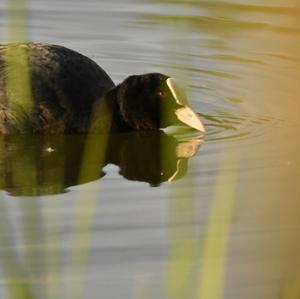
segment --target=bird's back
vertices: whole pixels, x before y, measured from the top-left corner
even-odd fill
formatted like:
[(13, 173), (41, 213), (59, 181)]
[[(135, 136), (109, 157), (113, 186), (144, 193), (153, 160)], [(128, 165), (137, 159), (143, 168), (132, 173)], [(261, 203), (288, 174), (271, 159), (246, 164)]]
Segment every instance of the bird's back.
[(0, 134), (12, 131), (28, 131), (53, 133), (60, 132), (86, 132), (89, 124), (89, 118), (93, 104), (98, 99), (105, 95), (108, 91), (114, 87), (114, 83), (102, 68), (89, 58), (79, 53), (61, 46), (38, 43), (28, 43), (24, 44), (18, 44), (0, 45)]

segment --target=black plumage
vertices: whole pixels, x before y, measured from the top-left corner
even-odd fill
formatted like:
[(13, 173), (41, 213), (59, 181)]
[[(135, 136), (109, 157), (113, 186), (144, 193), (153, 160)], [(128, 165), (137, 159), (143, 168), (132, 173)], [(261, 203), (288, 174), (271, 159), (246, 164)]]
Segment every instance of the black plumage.
[(89, 58), (75, 51), (61, 46), (38, 43), (28, 43), (24, 44), (0, 45), (0, 134), (25, 133), (46, 133), (50, 134), (65, 133), (114, 132), (137, 130), (155, 130), (179, 122), (174, 111), (183, 107), (180, 102), (174, 100), (174, 93), (167, 85), (168, 76), (158, 73), (130, 76), (117, 86), (103, 69)]

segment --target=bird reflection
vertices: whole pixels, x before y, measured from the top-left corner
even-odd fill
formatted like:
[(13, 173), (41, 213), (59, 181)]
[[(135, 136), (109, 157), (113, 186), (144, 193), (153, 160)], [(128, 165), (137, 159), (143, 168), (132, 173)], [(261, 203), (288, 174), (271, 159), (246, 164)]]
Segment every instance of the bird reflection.
[[(102, 178), (105, 174), (103, 168), (110, 163), (116, 165), (120, 168), (119, 173), (128, 180), (146, 182), (153, 186), (158, 186), (163, 182), (176, 180), (181, 178), (186, 174), (188, 166), (188, 159), (196, 154), (202, 142), (201, 138), (190, 137), (183, 140), (166, 134), (161, 131), (157, 132), (138, 132), (122, 134), (108, 135), (64, 135), (50, 136), (42, 135), (4, 136), (0, 138), (0, 188), (16, 196), (23, 196), (46, 195), (64, 193), (68, 187), (90, 182)], [(87, 147), (87, 139), (92, 147)], [(100, 155), (105, 158), (99, 160)]]

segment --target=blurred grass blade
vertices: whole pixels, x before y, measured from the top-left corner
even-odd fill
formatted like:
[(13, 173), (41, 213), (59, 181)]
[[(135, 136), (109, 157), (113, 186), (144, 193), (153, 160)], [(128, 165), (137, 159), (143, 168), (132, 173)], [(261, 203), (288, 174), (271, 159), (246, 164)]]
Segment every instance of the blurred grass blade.
[(280, 299), (299, 299), (300, 297), (300, 273), (298, 272), (292, 280), (288, 282), (284, 289), (283, 288), (282, 296), (280, 296)]
[(6, 6), (6, 17), (7, 21), (6, 34), (6, 38), (8, 42), (23, 42), (27, 41), (28, 37), (28, 33), (27, 28), (28, 30), (27, 22), (28, 24), (27, 13), (27, 1), (25, 0), (6, 0), (7, 5)]
[[(34, 200), (31, 209), (27, 204), (24, 211), (24, 203), (20, 197), (21, 203), (22, 222), (23, 240), (26, 245), (22, 253), (23, 259), (21, 264), (21, 259), (15, 251), (14, 246), (11, 239), (5, 239), (1, 238), (1, 246), (10, 250), (1, 250), (7, 253), (2, 257), (4, 265), (4, 275), (7, 282), (7, 289), (12, 299), (30, 299), (35, 298), (37, 289), (34, 285), (37, 281), (41, 281), (41, 272), (44, 269), (35, 269), (36, 256), (30, 248), (33, 244), (37, 244), (41, 240), (43, 233), (39, 230), (30, 231), (28, 226), (32, 224), (32, 216), (36, 220), (35, 227), (42, 228), (40, 214), (40, 208)], [(29, 65), (26, 45), (19, 47), (13, 44), (9, 44), (4, 55), (5, 62), (6, 86), (7, 103), (9, 107), (18, 107), (20, 115), (15, 117), (14, 121), (18, 122), (20, 116), (25, 109), (32, 110), (33, 106), (31, 87), (30, 69)], [(6, 5), (6, 38), (9, 43), (24, 42), (27, 40), (27, 3), (25, 0), (7, 0)], [(32, 165), (28, 163), (28, 168), (19, 169), (15, 166), (18, 164), (14, 162), (12, 172), (13, 180), (16, 186), (25, 186), (30, 189), (34, 193), (36, 189), (36, 171), (32, 172)], [(7, 218), (6, 208), (1, 197), (1, 236), (6, 235), (13, 236), (13, 226)], [(26, 172), (26, 176), (22, 175)]]
[[(70, 279), (69, 283), (73, 285), (71, 285), (67, 288), (68, 294), (67, 298), (71, 299), (84, 297), (85, 276), (87, 272), (89, 252), (91, 246), (93, 221), (94, 222), (97, 204), (97, 199), (98, 191), (94, 190), (95, 184), (90, 185), (91, 190), (86, 191), (85, 188), (81, 188), (78, 192), (76, 203), (74, 214), (73, 246), (74, 250), (71, 255), (70, 260), (70, 274), (76, 277), (77, 283), (74, 285)], [(78, 184), (86, 181), (86, 178), (93, 177), (98, 177), (104, 165), (106, 156), (106, 152), (109, 135), (105, 134), (90, 134), (86, 136), (84, 155), (81, 162), (81, 169)], [(98, 168), (94, 166), (98, 164)], [(96, 117), (94, 114), (92, 118)]]
[(15, 251), (16, 246), (14, 238), (13, 226), (10, 219), (10, 215), (6, 206), (4, 198), (1, 191), (0, 194), (0, 242), (1, 246), (0, 255), (0, 262), (1, 268), (5, 281), (6, 290), (9, 295), (9, 299), (32, 299), (36, 298), (34, 295), (32, 287), (27, 281), (28, 277), (26, 269), (22, 265), (20, 258), (16, 250)]
[[(224, 285), (225, 277), (228, 248), (230, 228), (231, 223), (235, 197), (237, 181), (238, 153), (231, 150), (224, 154), (223, 160), (219, 168), (214, 194), (211, 213), (209, 221), (205, 240), (201, 249), (203, 253), (202, 260), (202, 267), (199, 284), (198, 299), (219, 299), (223, 298)], [(225, 165), (229, 165), (234, 169), (230, 170), (227, 170)]]
[(29, 64), (26, 45), (18, 46), (11, 44), (7, 47), (5, 55), (6, 69), (6, 89), (8, 97), (9, 105), (13, 107), (13, 111), (17, 109), (18, 114), (16, 117), (16, 121), (19, 121), (19, 117), (23, 119), (33, 108), (33, 103), (31, 87), (30, 69)]
[[(9, 106), (14, 106), (14, 108), (18, 108), (20, 115), (24, 116), (23, 111), (29, 111), (33, 108), (33, 104), (31, 86), (30, 69), (27, 52), (28, 50), (26, 45), (18, 46), (14, 44), (9, 44), (6, 51), (5, 56), (6, 70), (5, 68), (6, 76), (6, 90), (9, 103)], [(7, 41), (11, 43), (18, 43), (27, 41), (27, 2), (24, 0), (7, 0), (6, 13), (7, 11), (7, 26), (6, 31), (7, 37)]]
[[(167, 263), (165, 281), (165, 290), (168, 298), (193, 298), (192, 295), (194, 292), (192, 276), (199, 259), (197, 252), (196, 234), (194, 225), (195, 213), (195, 195), (192, 188), (181, 188), (177, 185), (175, 186), (171, 186), (169, 198), (170, 206), (169, 212), (170, 214), (170, 229), (169, 227), (170, 244), (169, 259)], [(191, 176), (189, 179), (192, 180)]]

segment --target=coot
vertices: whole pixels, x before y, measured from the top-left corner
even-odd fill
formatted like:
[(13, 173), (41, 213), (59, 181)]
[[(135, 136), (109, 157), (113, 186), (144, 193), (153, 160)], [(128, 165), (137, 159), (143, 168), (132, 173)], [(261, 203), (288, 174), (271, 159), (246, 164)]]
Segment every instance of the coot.
[(190, 107), (182, 90), (174, 79), (159, 73), (152, 73), (130, 76), (117, 86), (102, 68), (89, 58), (77, 52), (62, 46), (39, 43), (16, 44), (0, 45), (0, 134), (27, 133), (45, 133), (49, 134), (66, 133), (109, 132), (117, 132), (139, 130), (154, 130), (177, 124), (184, 124), (196, 130), (204, 132), (204, 127), (198, 115)]

